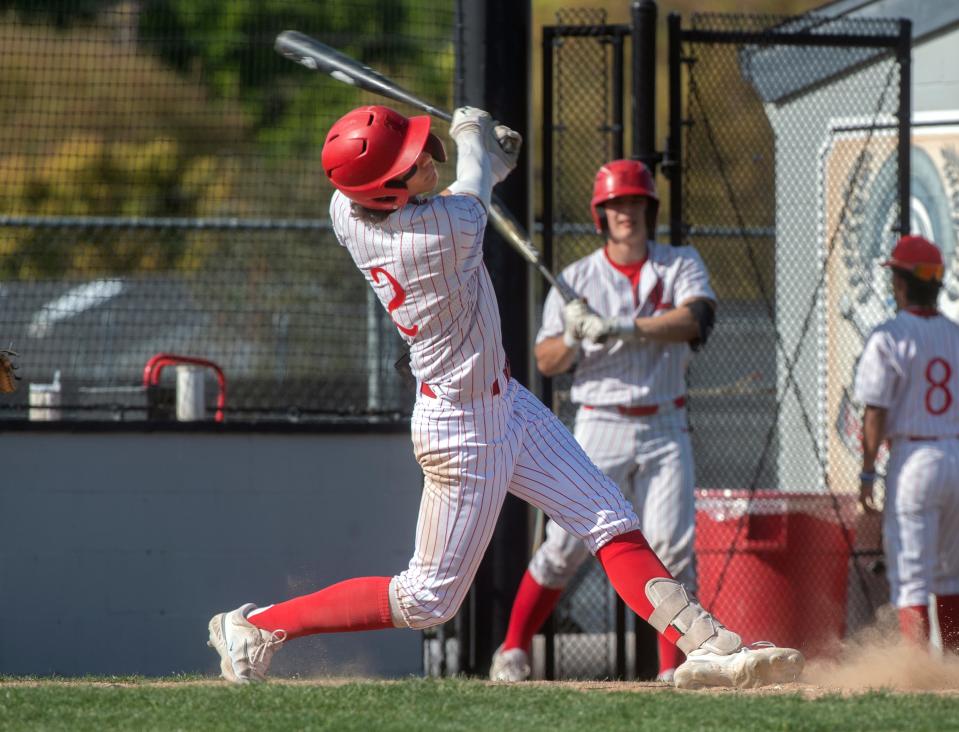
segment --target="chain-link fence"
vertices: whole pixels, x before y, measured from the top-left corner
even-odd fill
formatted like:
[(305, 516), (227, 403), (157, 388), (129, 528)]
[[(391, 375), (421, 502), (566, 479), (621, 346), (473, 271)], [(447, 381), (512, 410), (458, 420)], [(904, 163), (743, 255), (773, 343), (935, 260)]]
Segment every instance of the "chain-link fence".
[[(697, 537), (701, 601), (754, 642), (762, 631), (813, 654), (827, 651), (846, 633), (868, 621), (887, 596), (878, 566), (878, 528), (857, 512), (859, 419), (847, 397), (862, 342), (842, 333), (851, 320), (866, 318), (872, 327), (891, 312), (879, 263), (896, 239), (903, 221), (900, 207), (908, 173), (900, 142), (908, 142), (908, 105), (902, 107), (903, 81), (908, 99), (908, 31), (903, 37), (899, 21), (807, 17), (800, 19), (697, 15), (682, 40), (687, 69), (687, 120), (683, 164), (685, 236), (703, 254), (720, 302), (720, 317), (708, 348), (693, 360), (690, 372), (691, 414), (699, 487)], [(862, 285), (869, 294), (858, 302), (850, 299), (850, 287)]]
[[(625, 50), (629, 26), (607, 25), (604, 10), (574, 9), (557, 12), (555, 27), (544, 28), (544, 83), (546, 87), (544, 117), (546, 144), (544, 163), (544, 250), (555, 273), (593, 250), (600, 244), (590, 217), (589, 206), (595, 172), (606, 161), (624, 156), (624, 99)], [(582, 566), (567, 587), (546, 629), (544, 652), (533, 654), (544, 659), (544, 675), (558, 677), (614, 677), (623, 675), (625, 614), (622, 602), (618, 602), (597, 562), (591, 559)], [(569, 398), (572, 375), (560, 375), (551, 379), (552, 408), (572, 431), (576, 408)]]
[[(670, 18), (676, 118), (671, 121), (668, 161), (681, 167), (670, 183), (683, 188), (667, 199), (682, 225), (672, 240), (694, 245), (704, 258), (719, 301), (718, 322), (707, 347), (694, 357), (688, 378), (688, 404), (696, 464), (699, 599), (750, 641), (769, 639), (798, 646), (812, 654), (828, 651), (839, 638), (870, 620), (886, 597), (878, 543), (878, 526), (856, 512), (858, 417), (848, 389), (864, 333), (888, 313), (888, 295), (877, 265), (898, 234), (905, 177), (901, 140), (908, 137), (907, 70), (909, 36), (898, 21), (846, 19), (695, 15), (689, 28)], [(547, 39), (544, 83), (553, 87), (545, 97), (544, 238), (552, 266), (558, 270), (601, 245), (592, 230), (588, 206), (594, 172), (606, 160), (622, 155), (623, 118), (615, 119), (624, 66), (615, 42), (629, 32), (594, 18), (577, 18), (580, 28), (557, 27)], [(583, 637), (624, 633), (609, 590), (595, 563), (585, 566), (556, 611), (556, 675), (612, 677), (621, 650), (606, 641), (585, 644)], [(572, 419), (568, 377), (552, 379), (553, 406), (568, 424)], [(848, 339), (842, 329), (857, 326), (860, 339)]]
[[(229, 421), (310, 420), (346, 417), (393, 419), (413, 402), (391, 367), (399, 348), (398, 338), (330, 230), (327, 208), (331, 190), (319, 165), (322, 140), (331, 123), (354, 105), (380, 102), (324, 75), (314, 74), (274, 53), (273, 41), (281, 30), (298, 29), (358, 58), (425, 97), (447, 106), (452, 92), (454, 11), (452, 0), (360, 0), (317, 3), (276, 0), (267, 3), (73, 2), (24, 4), (0, 17), (0, 112), (4, 120), (0, 154), (0, 342), (19, 351), (25, 389), (0, 404), (0, 419), (27, 417), (29, 392), (49, 394), (56, 381), (59, 418), (135, 420), (165, 415), (145, 385), (145, 366), (157, 353), (208, 360), (222, 369), (227, 383), (226, 417)], [(206, 417), (213, 417), (215, 388), (207, 389)], [(173, 382), (170, 375), (158, 380), (161, 388)]]

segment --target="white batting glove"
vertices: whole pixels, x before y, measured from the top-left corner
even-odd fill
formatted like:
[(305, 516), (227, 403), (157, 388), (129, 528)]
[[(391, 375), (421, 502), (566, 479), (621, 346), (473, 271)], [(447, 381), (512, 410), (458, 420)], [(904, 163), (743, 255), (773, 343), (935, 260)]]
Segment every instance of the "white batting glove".
[(611, 339), (626, 339), (635, 336), (635, 322), (632, 317), (628, 316), (612, 318), (602, 318), (597, 315), (591, 315), (582, 320), (578, 329), (582, 339), (596, 343), (604, 343)]
[(492, 130), (494, 123), (488, 112), (478, 108), (467, 106), (463, 106), (454, 110), (451, 121), (449, 131), (450, 136), (459, 144), (461, 137), (474, 133), (479, 134), (483, 140), (488, 132)]
[(585, 300), (581, 299), (575, 299), (565, 304), (563, 308), (563, 318), (565, 326), (563, 336), (564, 344), (569, 348), (575, 348), (579, 346), (582, 339), (580, 331), (580, 325), (583, 320), (591, 316), (598, 317), (587, 304)]
[(488, 211), (491, 204), (492, 187), (496, 182), (492, 174), (490, 157), (485, 147), (485, 141), (492, 130), (493, 121), (489, 114), (483, 110), (473, 107), (459, 107), (453, 113), (449, 132), (457, 144), (457, 179), (448, 187), (451, 193), (473, 195), (483, 202)]
[(516, 167), (523, 141), (522, 137), (519, 133), (504, 125), (497, 123), (494, 119), (492, 128), (488, 131), (485, 146), (490, 155), (491, 169), (495, 182), (498, 183), (505, 179)]

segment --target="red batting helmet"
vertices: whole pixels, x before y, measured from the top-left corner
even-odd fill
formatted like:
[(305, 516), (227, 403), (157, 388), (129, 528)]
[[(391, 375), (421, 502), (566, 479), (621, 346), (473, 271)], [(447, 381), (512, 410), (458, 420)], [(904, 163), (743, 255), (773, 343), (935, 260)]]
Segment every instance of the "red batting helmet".
[(384, 106), (373, 105), (355, 109), (340, 118), (329, 131), (322, 150), (322, 165), (327, 176), (336, 188), (353, 201), (369, 209), (382, 210), (396, 210), (407, 204), (409, 193), (404, 183), (394, 180), (408, 170), (425, 148), (438, 162), (445, 162), (446, 154), (442, 142), (430, 132), (430, 117), (424, 116), (406, 117), (392, 109)]
[(606, 202), (616, 198), (635, 195), (644, 196), (647, 200), (646, 217), (647, 233), (650, 237), (654, 235), (659, 202), (652, 173), (641, 161), (624, 159), (611, 161), (603, 165), (598, 171), (595, 179), (593, 196), (591, 202), (592, 215), (597, 233), (603, 233), (604, 219), (599, 210)]
[(921, 236), (909, 235), (900, 238), (894, 248), (888, 260), (883, 262), (883, 266), (903, 270), (910, 273), (920, 280), (942, 282), (944, 273), (944, 265), (941, 252), (936, 245)]

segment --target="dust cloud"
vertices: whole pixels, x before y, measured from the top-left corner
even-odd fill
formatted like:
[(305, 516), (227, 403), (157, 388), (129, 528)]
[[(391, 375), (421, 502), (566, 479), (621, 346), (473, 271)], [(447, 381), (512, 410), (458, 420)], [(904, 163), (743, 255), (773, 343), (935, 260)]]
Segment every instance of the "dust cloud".
[(837, 657), (828, 660), (818, 659), (809, 662), (801, 678), (801, 682), (839, 691), (857, 691), (869, 689), (882, 689), (902, 691), (959, 691), (959, 657), (951, 654), (941, 655), (935, 650), (918, 647), (902, 639), (893, 612), (884, 614), (875, 625), (869, 627), (842, 642)]

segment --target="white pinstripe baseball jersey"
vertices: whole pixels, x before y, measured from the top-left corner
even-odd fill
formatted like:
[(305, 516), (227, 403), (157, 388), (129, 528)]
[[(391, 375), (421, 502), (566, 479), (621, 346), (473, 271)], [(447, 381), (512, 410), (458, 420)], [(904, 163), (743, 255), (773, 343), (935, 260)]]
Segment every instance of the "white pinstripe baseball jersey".
[(487, 213), (478, 199), (465, 195), (435, 197), (424, 203), (407, 205), (377, 225), (366, 224), (351, 216), (349, 199), (336, 192), (330, 205), (334, 231), (368, 280), (411, 349), (413, 371), (434, 396), (419, 391), (411, 422), (412, 441), (424, 479), (414, 555), (408, 568), (390, 581), (390, 595), (405, 625), (418, 629), (449, 619), (464, 598), (490, 540), (507, 491), (540, 508), (567, 531), (581, 539), (594, 551), (617, 535), (637, 529), (638, 518), (617, 488), (589, 459), (556, 417), (517, 381), (503, 378), (504, 357), (496, 297), (482, 258), (482, 242)]
[[(693, 247), (673, 247), (649, 241), (647, 260), (641, 271), (637, 288), (610, 263), (603, 247), (563, 269), (562, 278), (603, 317), (630, 316), (635, 317), (654, 316), (692, 298), (716, 299), (700, 256)], [(615, 340), (603, 345), (585, 342), (575, 370), (571, 393), (572, 402), (600, 406), (627, 406), (664, 404), (686, 393), (685, 376), (691, 350), (687, 343), (663, 343)], [(562, 298), (554, 287), (548, 295), (544, 306), (543, 323), (537, 336), (537, 342), (562, 334), (564, 329)]]
[(940, 437), (959, 435), (959, 359), (959, 325), (940, 314), (929, 316), (901, 310), (895, 317), (878, 326), (869, 337), (858, 365), (854, 387), (856, 399), (865, 404), (887, 409), (886, 434), (891, 438), (906, 436)]
[(492, 384), (502, 378), (505, 360), (498, 309), (492, 283), (483, 262), (483, 233), (488, 215), (478, 199), (468, 195), (436, 196), (422, 203), (407, 205), (376, 226), (367, 225), (350, 216), (350, 201), (337, 190), (332, 197), (330, 210), (333, 228), (339, 242), (345, 246), (391, 316), (402, 337), (409, 343), (413, 374), (439, 397), (452, 401), (469, 401), (489, 394)]

